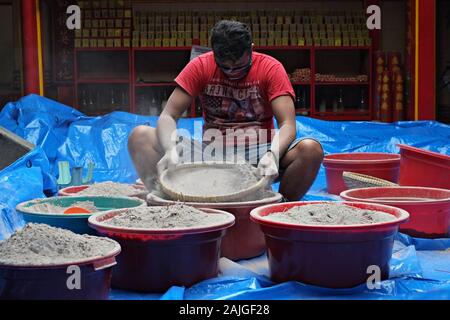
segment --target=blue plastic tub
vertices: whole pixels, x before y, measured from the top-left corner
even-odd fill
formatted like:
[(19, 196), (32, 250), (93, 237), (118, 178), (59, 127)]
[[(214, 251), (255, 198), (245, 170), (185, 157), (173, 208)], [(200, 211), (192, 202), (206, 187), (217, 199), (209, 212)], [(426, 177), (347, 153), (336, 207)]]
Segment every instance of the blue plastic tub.
[(51, 203), (51, 204), (63, 207), (70, 207), (75, 203), (81, 201), (92, 201), (94, 204), (101, 212), (119, 209), (138, 207), (146, 203), (142, 200), (137, 198), (121, 197), (82, 196), (68, 197), (62, 196), (64, 197), (57, 197), (41, 199), (37, 199), (21, 203), (17, 205), (16, 210), (22, 214), (26, 223), (43, 223), (55, 227), (67, 229), (79, 234), (96, 234), (94, 230), (88, 226), (88, 219), (92, 214), (75, 214), (53, 213), (35, 212), (30, 207), (38, 203)]

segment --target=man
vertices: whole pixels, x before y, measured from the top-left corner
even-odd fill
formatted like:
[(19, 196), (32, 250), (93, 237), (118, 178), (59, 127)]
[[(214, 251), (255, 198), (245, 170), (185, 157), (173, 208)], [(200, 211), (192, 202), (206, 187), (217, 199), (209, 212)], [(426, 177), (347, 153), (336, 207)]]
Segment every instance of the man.
[[(309, 189), (316, 176), (323, 158), (323, 151), (320, 143), (312, 139), (296, 139), (296, 125), (293, 88), (281, 63), (269, 56), (253, 51), (251, 32), (245, 24), (235, 21), (224, 20), (217, 23), (212, 30), (211, 39), (212, 51), (194, 58), (181, 72), (175, 80), (177, 85), (160, 116), (156, 129), (145, 126), (140, 126), (134, 129), (129, 138), (129, 151), (138, 173), (147, 187), (151, 188), (159, 172), (179, 162), (179, 148), (173, 134), (176, 130), (176, 121), (191, 104), (193, 98), (199, 97), (202, 105), (205, 123), (203, 129), (203, 146), (193, 152), (205, 150), (205, 140), (218, 142), (217, 133), (221, 133), (227, 152), (231, 149), (235, 151), (241, 146), (246, 160), (256, 165), (261, 174), (280, 178), (280, 193), (289, 201), (299, 200)], [(274, 133), (273, 116), (277, 120), (279, 131)]]

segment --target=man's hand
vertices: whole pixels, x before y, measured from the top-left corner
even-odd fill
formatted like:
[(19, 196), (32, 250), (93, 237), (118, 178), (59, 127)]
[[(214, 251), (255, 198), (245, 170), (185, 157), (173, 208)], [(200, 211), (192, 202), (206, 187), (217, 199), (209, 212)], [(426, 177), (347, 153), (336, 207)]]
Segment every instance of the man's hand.
[(176, 146), (175, 146), (168, 150), (165, 154), (157, 164), (157, 168), (158, 174), (159, 177), (162, 173), (164, 171), (167, 169), (171, 169), (178, 165), (179, 161), (179, 157)]
[(257, 169), (258, 169), (258, 173), (262, 176), (269, 176), (273, 179), (275, 179), (278, 175), (278, 161), (275, 157), (273, 153), (270, 151), (266, 153), (265, 153), (263, 157), (259, 161)]

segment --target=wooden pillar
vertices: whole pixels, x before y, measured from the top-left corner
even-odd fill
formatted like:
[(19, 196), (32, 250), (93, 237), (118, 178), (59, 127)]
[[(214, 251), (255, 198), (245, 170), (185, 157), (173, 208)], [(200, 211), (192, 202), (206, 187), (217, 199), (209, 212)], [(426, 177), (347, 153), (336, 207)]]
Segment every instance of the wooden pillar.
[(40, 23), (39, 0), (22, 0), (22, 37), (23, 59), (24, 85), (24, 95), (33, 94), (44, 95), (42, 50), (41, 41)]
[(414, 120), (435, 120), (436, 116), (436, 18), (436, 0), (413, 0), (414, 4), (414, 37), (415, 41), (414, 48), (414, 91)]

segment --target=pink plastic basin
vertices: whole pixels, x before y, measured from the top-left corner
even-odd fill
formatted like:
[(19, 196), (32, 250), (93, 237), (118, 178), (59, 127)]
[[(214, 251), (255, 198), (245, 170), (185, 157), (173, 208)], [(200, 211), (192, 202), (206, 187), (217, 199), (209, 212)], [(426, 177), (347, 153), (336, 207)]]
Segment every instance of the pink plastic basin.
[(218, 262), (220, 255), (220, 244), (226, 230), (234, 224), (234, 216), (224, 211), (209, 209), (201, 209), (210, 214), (222, 214), (227, 216), (226, 221), (210, 227), (177, 229), (153, 229), (121, 228), (108, 225), (104, 223), (125, 210), (118, 210), (113, 212), (93, 214), (89, 219), (89, 225), (102, 235), (110, 237), (120, 243), (122, 251), (117, 260), (117, 266), (113, 269), (112, 286), (124, 289), (149, 292), (165, 292), (172, 286), (190, 286), (200, 281), (217, 276), (218, 270)]
[(450, 189), (450, 156), (406, 145), (399, 144), (401, 157), (400, 166), (400, 171), (399, 184), (405, 186), (422, 186), (426, 187)]
[(399, 224), (407, 220), (409, 216), (407, 211), (397, 208), (383, 205), (355, 202), (342, 202), (342, 204), (359, 208), (382, 211), (397, 217), (395, 221), (366, 225), (337, 226), (327, 225), (317, 226), (285, 223), (266, 220), (262, 217), (278, 212), (289, 210), (290, 208), (309, 204), (328, 203), (321, 201), (309, 201), (274, 204), (256, 208), (250, 214), (252, 220), (259, 224), (265, 236), (268, 252), (269, 267), (272, 280), (279, 282), (283, 282), (292, 280), (319, 286), (333, 288), (346, 288), (353, 287), (366, 282), (370, 274), (367, 273), (368, 267), (374, 265), (379, 267), (381, 280), (389, 278), (389, 263), (392, 253), (394, 237), (398, 230)]
[(419, 187), (376, 187), (374, 188), (365, 188), (348, 190), (341, 193), (341, 198), (348, 201), (355, 201), (375, 203), (394, 206), (406, 210), (410, 214), (410, 218), (408, 222), (401, 225), (400, 231), (415, 237), (434, 238), (450, 237), (450, 190), (433, 188)]
[[(78, 186), (73, 186), (64, 188), (58, 191), (58, 195), (61, 196), (74, 196), (78, 193), (88, 188), (91, 185), (82, 185)], [(136, 189), (136, 194), (131, 195), (131, 197), (137, 197), (141, 199), (145, 200), (148, 192), (144, 185), (134, 184), (131, 185)]]
[[(223, 210), (229, 212), (235, 216), (236, 222), (234, 226), (229, 229), (222, 241), (221, 251), (221, 255), (232, 260), (249, 259), (260, 255), (264, 253), (266, 248), (264, 236), (257, 224), (250, 220), (250, 213), (252, 209), (263, 205), (280, 202), (282, 198), (281, 194), (277, 193), (272, 193), (272, 195), (266, 198), (260, 200), (243, 202), (217, 203), (187, 203), (188, 205), (199, 208), (209, 208)], [(168, 205), (175, 204), (176, 201), (165, 199), (153, 193), (148, 193), (147, 200), (150, 205)]]
[(359, 173), (376, 177), (396, 183), (398, 179), (400, 164), (400, 155), (387, 153), (339, 153), (324, 156), (323, 164), (325, 168), (327, 187), (329, 193), (338, 195), (347, 188), (342, 176), (343, 171)]

